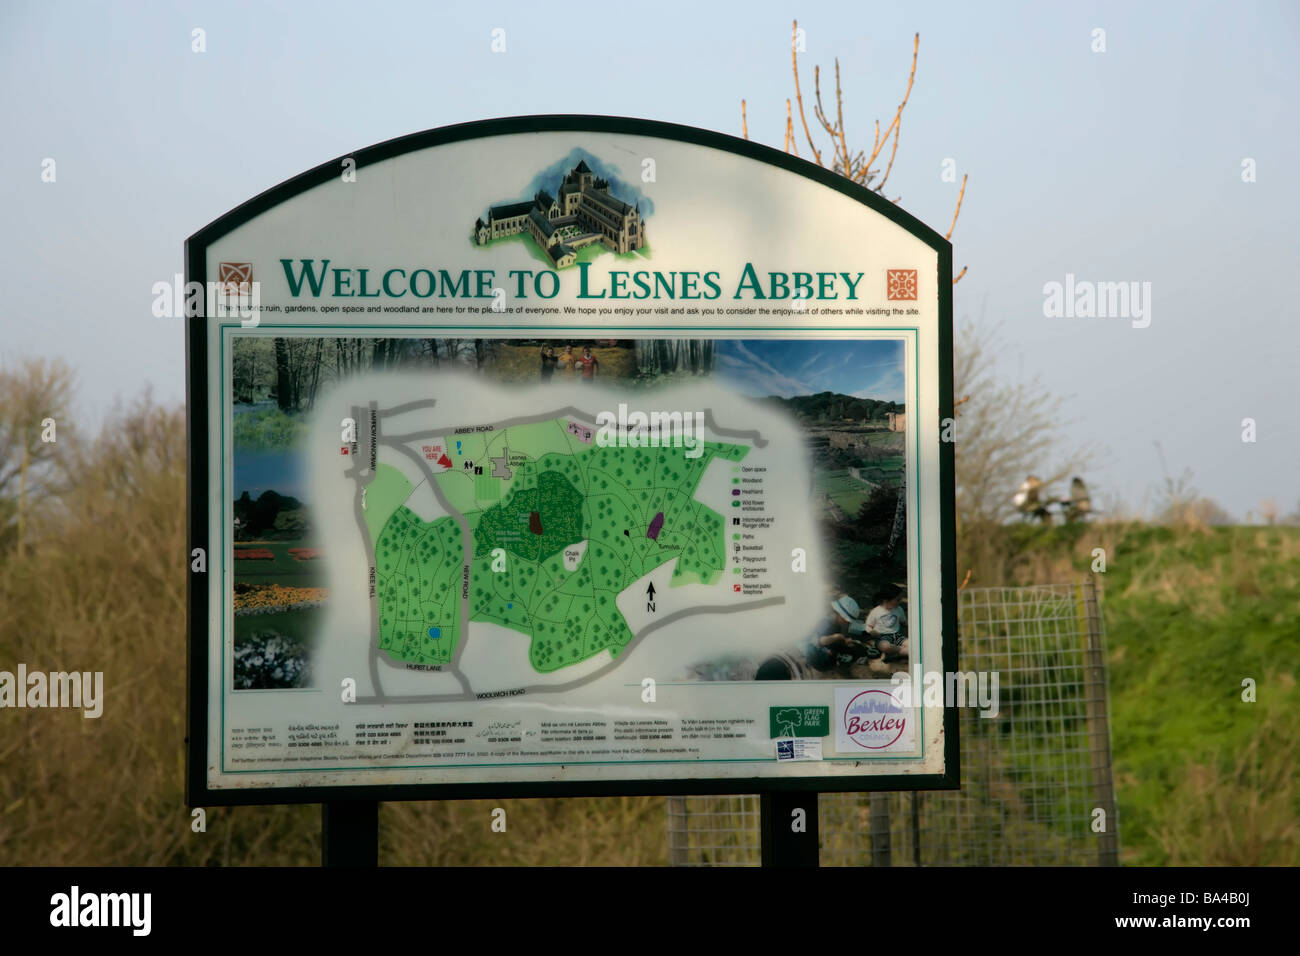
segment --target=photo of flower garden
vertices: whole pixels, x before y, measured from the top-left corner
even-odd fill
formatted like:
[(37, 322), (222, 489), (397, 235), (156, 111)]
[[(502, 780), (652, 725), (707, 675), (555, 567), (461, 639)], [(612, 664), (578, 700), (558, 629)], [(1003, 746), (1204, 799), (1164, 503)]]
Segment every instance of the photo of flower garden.
[(233, 460), (234, 488), (232, 531), (234, 634), (234, 689), (244, 690), (312, 687), (311, 652), (324, 618), (323, 607), (328, 595), (321, 551), (315, 544), (309, 507), (305, 504), (300, 452), (305, 426), (296, 407), (282, 408), (276, 397), (275, 344), (265, 339), (236, 338), (234, 348)]

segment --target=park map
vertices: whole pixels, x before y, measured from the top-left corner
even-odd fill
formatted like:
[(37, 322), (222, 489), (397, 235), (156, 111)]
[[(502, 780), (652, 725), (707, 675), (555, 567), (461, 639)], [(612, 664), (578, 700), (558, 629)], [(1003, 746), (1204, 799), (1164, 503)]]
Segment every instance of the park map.
[[(572, 407), (501, 422), (452, 424), (407, 434), (386, 434), (382, 423), (389, 416), (412, 411), (411, 405), (385, 410), (371, 406), (371, 445), (398, 451), (424, 478), (413, 484), (409, 470), (380, 462), (366, 470), (359, 461), (353, 477), (361, 484), (360, 517), (372, 556), (376, 648), (391, 661), (454, 673), (468, 697), (476, 690), (456, 666), (474, 622), (497, 624), (529, 637), (528, 662), (538, 674), (548, 674), (607, 652), (616, 660), (636, 639), (615, 599), (650, 572), (676, 559), (670, 584), (719, 584), (727, 565), (726, 518), (695, 495), (707, 468), (719, 461), (738, 472), (751, 443), (701, 440), (690, 450), (667, 443), (647, 447), (600, 443), (594, 415)], [(430, 521), (409, 505), (414, 494), (436, 498)]]

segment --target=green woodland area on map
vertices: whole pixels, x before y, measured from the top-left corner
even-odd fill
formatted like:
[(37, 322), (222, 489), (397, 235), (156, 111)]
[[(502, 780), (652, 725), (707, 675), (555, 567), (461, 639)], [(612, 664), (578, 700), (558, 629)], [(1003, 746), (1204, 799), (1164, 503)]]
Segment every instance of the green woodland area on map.
[[(692, 497), (712, 460), (741, 461), (749, 450), (743, 445), (702, 442), (699, 457), (688, 458), (683, 447), (603, 447), (588, 445), (567, 433), (567, 420), (557, 419), (484, 433), (446, 437), (445, 446), (453, 467), (434, 476), (443, 497), (468, 523), (473, 539), (469, 620), (506, 626), (530, 637), (529, 658), (534, 670), (548, 672), (583, 661), (607, 649), (615, 656), (634, 637), (615, 603), (617, 595), (650, 571), (677, 558), (670, 585), (716, 582), (727, 566), (723, 516)], [(422, 665), (445, 665), (452, 660), (460, 634), (463, 555), (461, 523), (454, 516), (425, 521), (403, 505), (413, 486), (396, 468), (380, 464), (367, 490), (366, 523), (375, 545), (380, 647), (392, 658)], [(566, 568), (565, 549), (587, 543), (574, 571)], [(496, 549), (505, 552), (504, 571), (493, 571)], [(511, 477), (492, 476), (503, 462)]]

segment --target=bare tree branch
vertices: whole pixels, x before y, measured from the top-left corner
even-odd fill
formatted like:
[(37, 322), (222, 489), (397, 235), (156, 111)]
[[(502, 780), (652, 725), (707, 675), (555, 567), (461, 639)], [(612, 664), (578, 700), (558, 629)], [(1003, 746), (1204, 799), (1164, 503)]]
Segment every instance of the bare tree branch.
[(962, 203), (967, 182), (967, 175), (964, 173), (962, 184), (952, 222), (950, 228), (944, 238), (950, 240), (956, 225)]
[(809, 131), (804, 110), (798, 75), (797, 54), (797, 19), (792, 24), (792, 40), (791, 44), (792, 56), (792, 64), (797, 100), (803, 129), (814, 158), (819, 166), (825, 166), (823, 162)]
[[(869, 169), (878, 157), (883, 144), (889, 139), (891, 131), (900, 124), (903, 111), (909, 100), (914, 81), (919, 49), (919, 32), (914, 35), (914, 48), (911, 66), (905, 94), (896, 111), (894, 118), (886, 129), (882, 138), (874, 145), (872, 153), (862, 169)], [(875, 190), (881, 191), (878, 185)]]
[(1029, 473), (1037, 474), (1049, 486), (1083, 470), (1097, 452), (1091, 445), (1069, 450), (1060, 449), (1060, 432), (1066, 423), (1061, 414), (1063, 399), (1053, 396), (1039, 380), (1008, 385), (994, 379), (994, 358), (1003, 348), (995, 329), (980, 328), (968, 323), (960, 327), (954, 354), (954, 391), (964, 396), (956, 464), (957, 508), (960, 524), (967, 528), (985, 522), (997, 524), (1016, 515), (1011, 493)]

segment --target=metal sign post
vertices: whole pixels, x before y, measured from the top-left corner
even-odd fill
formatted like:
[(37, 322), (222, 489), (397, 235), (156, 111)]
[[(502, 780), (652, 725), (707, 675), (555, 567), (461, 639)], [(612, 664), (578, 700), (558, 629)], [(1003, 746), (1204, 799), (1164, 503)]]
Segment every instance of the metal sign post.
[(778, 792), (762, 794), (760, 801), (760, 828), (763, 866), (784, 868), (793, 867), (817, 867), (819, 863), (818, 800), (817, 793), (800, 793)]
[(378, 803), (371, 801), (335, 802), (322, 804), (322, 867), (376, 867), (378, 863)]

